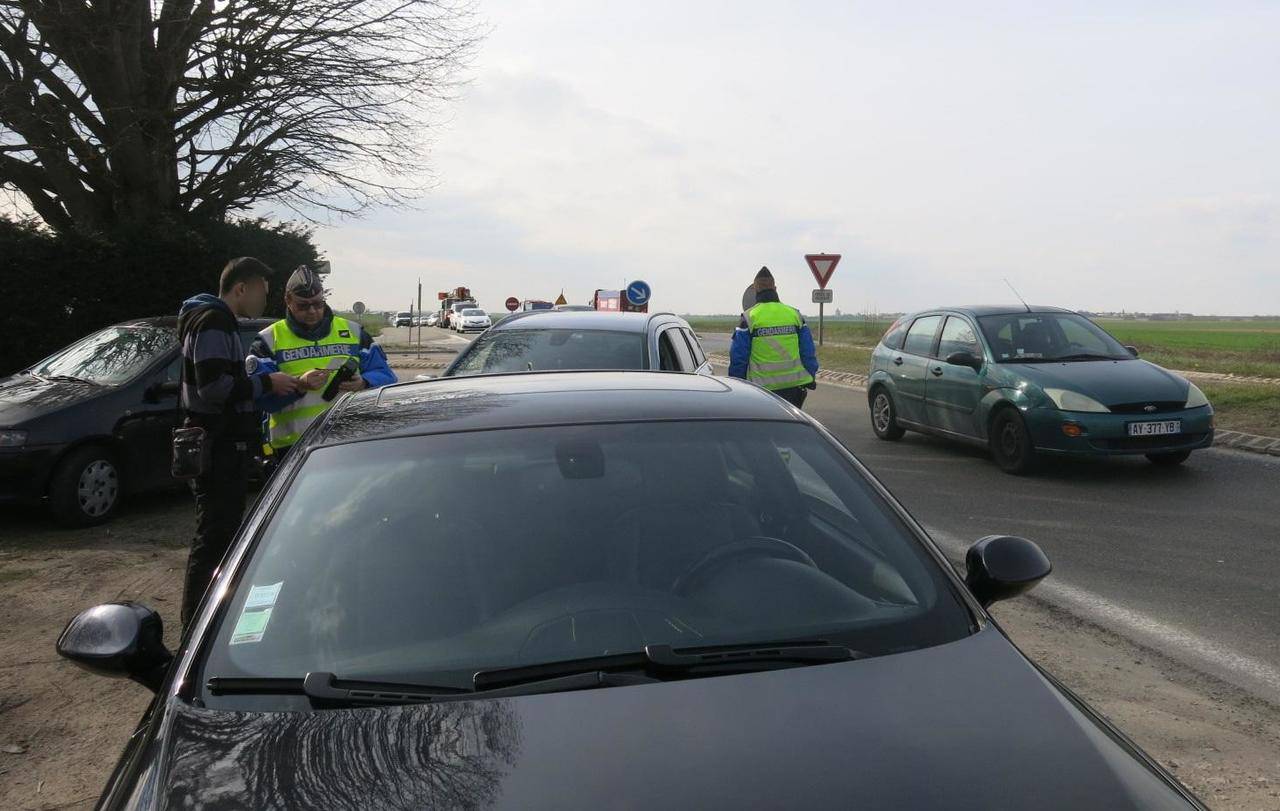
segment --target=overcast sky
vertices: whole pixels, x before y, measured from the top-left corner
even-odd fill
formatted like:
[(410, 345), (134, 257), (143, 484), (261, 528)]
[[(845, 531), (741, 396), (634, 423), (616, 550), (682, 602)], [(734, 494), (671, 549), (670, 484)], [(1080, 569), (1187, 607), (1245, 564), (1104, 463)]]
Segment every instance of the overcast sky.
[(471, 69), (471, 81), (436, 136), (431, 167), (439, 182), (416, 211), (385, 211), (320, 229), (317, 240), (334, 263), (334, 303), (343, 306), (359, 298), (378, 308), (404, 308), (420, 275), (427, 293), (465, 283), (493, 310), (508, 296), (586, 300), (594, 289), (638, 278), (652, 283), (655, 307), (682, 312), (733, 312), (759, 265), (772, 268), (784, 298), (808, 311), (812, 282), (802, 254), (823, 251), (844, 254), (832, 283), (837, 308), (888, 312), (944, 304), (1010, 301), (1005, 276), (1032, 302), (1077, 308), (1243, 314), (1280, 312), (1280, 4), (1216, 2), (941, 3), (557, 2), (481, 0), (480, 11), (492, 28)]

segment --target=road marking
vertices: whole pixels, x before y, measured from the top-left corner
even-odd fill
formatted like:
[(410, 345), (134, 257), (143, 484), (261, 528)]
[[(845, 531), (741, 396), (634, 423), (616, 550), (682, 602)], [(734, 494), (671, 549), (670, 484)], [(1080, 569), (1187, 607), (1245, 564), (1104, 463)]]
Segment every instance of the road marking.
[[(1091, 591), (1074, 586), (1052, 575), (1031, 593), (1037, 598), (1139, 644), (1157, 651), (1196, 670), (1224, 680), (1254, 695), (1274, 703), (1280, 703), (1280, 670), (1261, 660), (1239, 653), (1231, 648), (1178, 626), (1125, 607)], [(962, 557), (972, 542), (933, 527), (926, 527), (929, 534), (948, 555)]]

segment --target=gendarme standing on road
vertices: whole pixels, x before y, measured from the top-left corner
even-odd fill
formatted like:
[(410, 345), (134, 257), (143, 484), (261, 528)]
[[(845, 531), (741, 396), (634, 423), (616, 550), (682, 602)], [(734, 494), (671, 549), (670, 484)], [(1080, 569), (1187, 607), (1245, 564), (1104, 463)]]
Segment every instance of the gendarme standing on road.
[(756, 304), (744, 313), (731, 343), (729, 376), (747, 380), (771, 391), (799, 408), (803, 405), (808, 390), (816, 389), (818, 362), (811, 332), (803, 316), (794, 308), (780, 302), (773, 276), (767, 267), (762, 267), (755, 277)]
[(285, 292), (286, 316), (260, 332), (252, 345), (247, 363), (274, 371), (278, 370), (300, 378), (302, 391), (298, 394), (261, 397), (257, 406), (270, 414), (268, 422), (269, 444), (273, 454), (282, 454), (295, 443), (307, 426), (331, 407), (339, 393), (398, 382), (382, 350), (360, 324), (335, 315), (325, 301), (325, 291), (320, 277), (306, 266), (301, 266), (289, 277)]

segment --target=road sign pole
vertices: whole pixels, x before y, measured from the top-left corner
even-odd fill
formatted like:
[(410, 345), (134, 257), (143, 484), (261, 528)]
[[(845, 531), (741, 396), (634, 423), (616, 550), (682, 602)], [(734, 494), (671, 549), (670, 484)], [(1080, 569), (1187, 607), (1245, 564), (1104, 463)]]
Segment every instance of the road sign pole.
[(418, 329), (417, 352), (417, 358), (421, 359), (423, 321), (422, 314), (422, 288), (421, 279), (419, 279), (417, 292), (418, 304)]
[(823, 346), (824, 342), (824, 304), (819, 302), (819, 346)]

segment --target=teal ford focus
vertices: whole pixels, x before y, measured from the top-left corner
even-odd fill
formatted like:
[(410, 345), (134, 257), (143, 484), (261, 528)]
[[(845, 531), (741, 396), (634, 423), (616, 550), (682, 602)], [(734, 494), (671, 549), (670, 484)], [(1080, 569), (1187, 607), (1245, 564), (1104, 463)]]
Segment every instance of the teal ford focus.
[(883, 440), (897, 440), (909, 429), (985, 446), (1002, 470), (1017, 474), (1030, 472), (1041, 458), (1052, 455), (1100, 456), (1142, 454), (1155, 464), (1176, 465), (1186, 460), (1192, 451), (1213, 444), (1213, 409), (1200, 389), (1185, 379), (1139, 357), (1083, 315), (1054, 307), (980, 307), (940, 308), (907, 316), (894, 323), (873, 351), (868, 390), (873, 431)]

